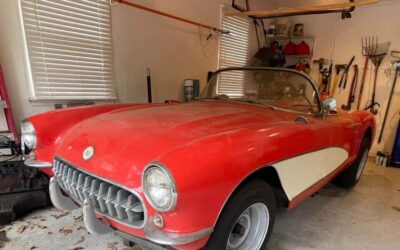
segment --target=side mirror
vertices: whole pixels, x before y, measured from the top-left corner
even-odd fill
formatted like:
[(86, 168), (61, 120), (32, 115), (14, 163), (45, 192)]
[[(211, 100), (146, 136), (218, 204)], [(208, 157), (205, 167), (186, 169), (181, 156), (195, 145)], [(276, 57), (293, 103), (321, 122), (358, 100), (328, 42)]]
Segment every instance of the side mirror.
[(330, 106), (328, 105), (325, 106), (324, 104), (322, 111), (322, 115), (321, 116), (322, 120), (326, 120), (331, 111)]
[(335, 113), (337, 109), (337, 104), (336, 99), (332, 98), (327, 98), (327, 99), (323, 101), (323, 105), (322, 118), (325, 120), (330, 113)]

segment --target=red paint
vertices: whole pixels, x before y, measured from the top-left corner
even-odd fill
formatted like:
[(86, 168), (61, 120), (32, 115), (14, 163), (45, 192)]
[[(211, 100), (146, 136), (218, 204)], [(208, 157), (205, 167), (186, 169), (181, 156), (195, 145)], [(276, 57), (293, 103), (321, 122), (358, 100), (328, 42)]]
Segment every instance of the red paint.
[[(36, 128), (39, 142), (36, 154), (39, 160), (51, 161), (56, 155), (91, 173), (136, 190), (145, 201), (149, 217), (155, 212), (145, 199), (141, 185), (141, 175), (145, 166), (154, 160), (164, 164), (174, 176), (178, 192), (178, 202), (175, 210), (169, 213), (163, 213), (165, 224), (163, 230), (180, 233), (187, 233), (213, 227), (226, 201), (238, 185), (249, 175), (259, 169), (276, 162), (309, 152), (332, 146), (344, 147), (349, 153), (349, 160), (342, 167), (296, 198), (289, 205), (290, 209), (325, 185), (334, 175), (345, 169), (358, 153), (360, 142), (368, 127), (375, 128), (374, 117), (368, 112), (340, 113), (325, 120), (318, 117), (303, 115), (309, 121), (308, 125), (294, 121), (298, 114), (274, 110), (262, 106), (228, 101), (206, 100), (183, 104), (146, 104), (108, 105), (85, 107), (56, 111), (31, 117), (30, 120)], [(95, 147), (95, 156), (89, 161), (82, 160), (82, 151), (90, 145)], [(125, 227), (115, 222), (110, 222), (114, 227), (131, 234), (143, 237), (143, 232)], [(184, 249), (193, 249), (206, 242), (206, 238), (195, 243), (196, 247), (190, 246), (180, 246)]]

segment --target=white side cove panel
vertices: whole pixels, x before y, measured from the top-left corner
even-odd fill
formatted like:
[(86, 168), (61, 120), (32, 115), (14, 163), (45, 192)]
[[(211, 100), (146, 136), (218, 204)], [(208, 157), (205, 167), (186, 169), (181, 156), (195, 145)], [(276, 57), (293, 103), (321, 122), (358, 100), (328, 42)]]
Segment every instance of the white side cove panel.
[(273, 164), (273, 167), (276, 169), (287, 197), (291, 200), (320, 180), (331, 173), (345, 162), (348, 158), (348, 153), (345, 149), (337, 147), (332, 147), (308, 153), (285, 160)]

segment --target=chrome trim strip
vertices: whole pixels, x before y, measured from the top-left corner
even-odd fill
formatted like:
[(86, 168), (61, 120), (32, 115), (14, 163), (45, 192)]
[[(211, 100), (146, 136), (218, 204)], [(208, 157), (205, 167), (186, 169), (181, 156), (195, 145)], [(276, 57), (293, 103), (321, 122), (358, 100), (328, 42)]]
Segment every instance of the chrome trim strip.
[(87, 199), (84, 201), (83, 212), (83, 220), (85, 224), (86, 228), (91, 234), (96, 235), (108, 234), (114, 231), (110, 226), (99, 219), (97, 219), (93, 205), (91, 201)]
[(57, 177), (53, 176), (50, 180), (49, 185), (49, 192), (50, 198), (52, 202), (55, 207), (61, 210), (73, 210), (79, 208), (79, 206), (75, 204), (71, 198), (63, 195), (57, 182)]
[[(76, 166), (68, 161), (63, 159), (62, 157), (56, 156), (57, 159), (66, 163), (84, 173), (92, 176), (98, 178), (98, 179), (116, 186), (126, 190), (136, 195), (143, 205), (144, 213), (144, 221), (142, 226), (138, 227), (133, 226), (117, 220), (116, 219), (106, 215), (99, 211), (96, 211), (96, 213), (118, 223), (118, 224), (126, 226), (131, 228), (140, 229), (144, 227), (146, 225), (147, 221), (147, 209), (144, 200), (140, 194), (135, 190), (122, 185), (114, 182), (114, 181), (107, 179), (104, 178), (85, 170)], [(76, 202), (81, 205), (83, 204), (72, 197), (71, 198)]]
[(156, 227), (153, 223), (153, 217), (150, 217), (145, 227), (144, 231), (146, 238), (158, 244), (165, 245), (181, 245), (190, 243), (201, 239), (209, 235), (213, 232), (214, 228), (207, 228), (199, 231), (188, 233), (176, 233), (163, 231)]
[(31, 157), (30, 158), (26, 158), (24, 162), (25, 165), (30, 167), (39, 168), (50, 168), (54, 165), (52, 163), (43, 161), (38, 161), (35, 159)]

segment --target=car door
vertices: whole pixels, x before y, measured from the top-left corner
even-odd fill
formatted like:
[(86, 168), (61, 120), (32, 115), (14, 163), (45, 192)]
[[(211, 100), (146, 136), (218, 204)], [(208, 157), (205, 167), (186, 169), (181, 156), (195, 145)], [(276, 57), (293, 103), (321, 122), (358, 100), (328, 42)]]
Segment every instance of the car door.
[(340, 111), (336, 114), (332, 115), (328, 115), (325, 121), (327, 126), (330, 128), (330, 133), (331, 149), (329, 153), (329, 158), (333, 160), (328, 161), (325, 167), (325, 171), (327, 174), (331, 173), (341, 166), (345, 161), (354, 156), (354, 147), (356, 139), (359, 135), (360, 131), (359, 132), (360, 125), (359, 123), (355, 123), (350, 114), (344, 111)]

